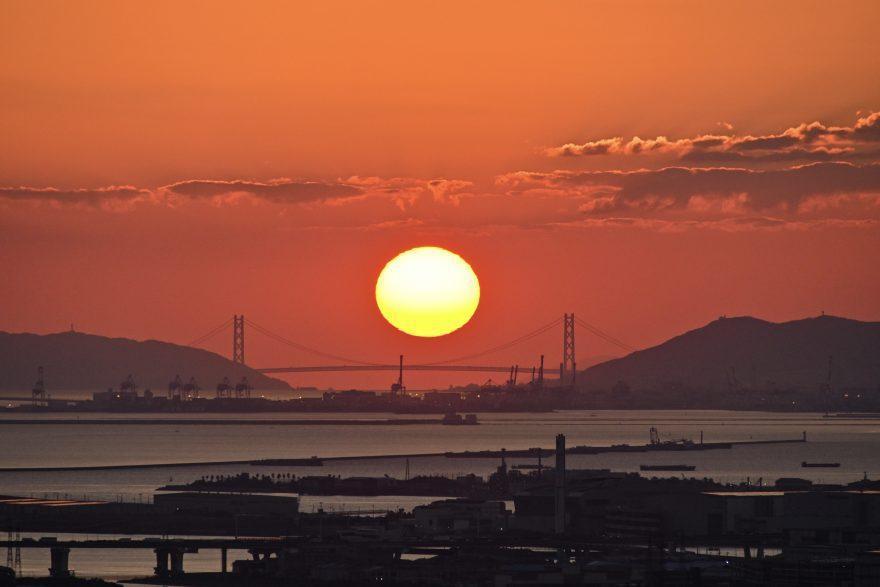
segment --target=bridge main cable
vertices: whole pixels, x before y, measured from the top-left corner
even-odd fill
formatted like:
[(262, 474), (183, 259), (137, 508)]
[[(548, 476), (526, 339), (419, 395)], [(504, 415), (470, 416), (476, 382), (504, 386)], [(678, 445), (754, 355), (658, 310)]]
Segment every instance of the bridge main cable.
[(557, 318), (552, 321), (530, 332), (505, 343), (490, 348), (483, 351), (435, 362), (425, 363), (426, 366), (438, 366), (476, 358), (507, 349), (536, 337), (559, 325), (563, 319)]
[(344, 363), (352, 363), (363, 366), (379, 366), (379, 363), (363, 361), (329, 353), (295, 342), (281, 335), (275, 333), (255, 323), (251, 319), (246, 319), (246, 324), (260, 333), (278, 342), (305, 352), (333, 360), (340, 361)]
[(587, 330), (596, 336), (617, 347), (629, 352), (635, 352), (637, 349), (603, 331), (597, 327), (589, 323), (579, 317), (575, 319), (578, 325)]
[[(261, 368), (255, 369), (264, 374), (319, 372), (347, 372), (384, 371), (398, 371), (399, 364), (376, 364), (374, 365), (336, 365), (300, 366)], [(509, 373), (511, 367), (505, 366), (453, 365), (414, 364), (404, 366), (405, 371), (429, 371), (452, 372), (474, 372)], [(560, 370), (551, 368), (544, 368), (544, 374), (558, 374)]]
[(208, 332), (197, 338), (187, 343), (186, 345), (191, 347), (205, 342), (214, 336), (218, 334), (228, 327), (232, 324), (232, 319), (227, 319), (224, 323), (212, 329)]

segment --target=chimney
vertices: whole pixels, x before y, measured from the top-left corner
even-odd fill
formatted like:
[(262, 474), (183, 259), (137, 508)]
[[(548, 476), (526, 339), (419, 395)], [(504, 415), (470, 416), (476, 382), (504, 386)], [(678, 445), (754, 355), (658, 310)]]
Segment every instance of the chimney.
[(555, 488), (555, 534), (565, 534), (565, 437), (562, 433), (556, 436), (556, 449), (555, 453), (556, 465), (554, 476)]

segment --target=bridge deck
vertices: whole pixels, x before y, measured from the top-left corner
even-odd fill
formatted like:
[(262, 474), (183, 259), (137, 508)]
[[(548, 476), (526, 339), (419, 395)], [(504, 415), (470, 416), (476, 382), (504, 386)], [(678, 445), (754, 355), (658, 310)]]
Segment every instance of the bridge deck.
[[(345, 365), (272, 367), (255, 369), (263, 374), (281, 373), (314, 372), (367, 371), (398, 371), (401, 367), (396, 364), (379, 364), (375, 365)], [(404, 365), (404, 371), (474, 372), (509, 373), (511, 367), (495, 366), (449, 365), (416, 365)], [(544, 375), (559, 375), (559, 369), (544, 368)], [(524, 376), (532, 367), (520, 368), (520, 375)]]
[(299, 545), (306, 539), (295, 537), (269, 538), (222, 538), (172, 539), (153, 538), (135, 539), (102, 539), (80, 540), (53, 540), (26, 538), (19, 540), (6, 540), (0, 541), (0, 548), (54, 548), (87, 549), (151, 549), (171, 547), (179, 548), (209, 549), (213, 548), (222, 549), (274, 548)]

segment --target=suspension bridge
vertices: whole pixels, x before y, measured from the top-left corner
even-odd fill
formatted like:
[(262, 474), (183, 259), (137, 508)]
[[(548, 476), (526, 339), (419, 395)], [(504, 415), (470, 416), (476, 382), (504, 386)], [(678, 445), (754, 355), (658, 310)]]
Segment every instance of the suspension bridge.
[(343, 372), (392, 371), (416, 371), (510, 373), (515, 378), (514, 369), (519, 370), (519, 366), (501, 365), (473, 364), (475, 360), (503, 352), (562, 327), (562, 358), (558, 368), (544, 368), (544, 355), (541, 355), (539, 363), (532, 367), (533, 371), (539, 370), (539, 376), (549, 375), (558, 376), (563, 383), (574, 382), (577, 367), (575, 341), (577, 328), (627, 353), (637, 350), (596, 326), (567, 313), (533, 330), (506, 342), (477, 352), (436, 361), (403, 365), (402, 355), (399, 363), (380, 363), (360, 360), (331, 353), (292, 340), (248, 319), (243, 315), (237, 315), (212, 329), (203, 335), (189, 342), (187, 346), (199, 346), (232, 329), (232, 361), (245, 366), (245, 328), (286, 347), (334, 362), (329, 364), (292, 365), (254, 368), (259, 372), (269, 374), (319, 372)]

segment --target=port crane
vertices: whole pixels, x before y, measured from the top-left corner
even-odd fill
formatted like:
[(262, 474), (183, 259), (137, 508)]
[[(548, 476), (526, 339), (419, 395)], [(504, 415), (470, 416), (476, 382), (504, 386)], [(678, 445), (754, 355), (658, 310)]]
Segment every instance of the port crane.
[(119, 389), (121, 394), (127, 394), (125, 393), (136, 394), (137, 386), (133, 378), (133, 374), (129, 374), (124, 381), (120, 383)]
[(200, 388), (197, 383), (194, 377), (191, 377), (189, 381), (183, 386), (183, 393), (184, 399), (189, 400), (195, 399), (199, 397)]
[(252, 388), (248, 381), (247, 376), (241, 378), (243, 379), (235, 386), (235, 397), (238, 399), (251, 399), (251, 394)]
[(44, 370), (43, 366), (38, 366), (38, 377), (32, 389), (32, 403), (34, 407), (46, 406), (47, 402), (47, 399), (44, 380)]
[(219, 399), (227, 398), (231, 397), (232, 392), (233, 388), (232, 387), (228, 375), (216, 386), (216, 398)]
[(404, 394), (406, 389), (403, 382), (403, 356), (402, 353), (399, 357), (399, 365), (398, 378), (397, 382), (392, 384), (391, 389), (391, 394), (393, 398), (399, 395)]
[(175, 376), (175, 379), (170, 382), (168, 386), (168, 399), (171, 400), (176, 399), (174, 398), (180, 399), (181, 395), (181, 391), (183, 384), (179, 374)]

